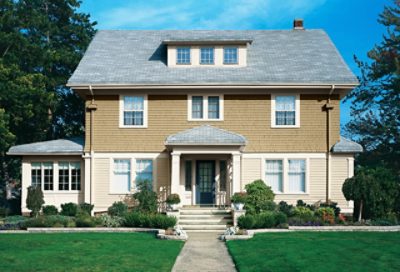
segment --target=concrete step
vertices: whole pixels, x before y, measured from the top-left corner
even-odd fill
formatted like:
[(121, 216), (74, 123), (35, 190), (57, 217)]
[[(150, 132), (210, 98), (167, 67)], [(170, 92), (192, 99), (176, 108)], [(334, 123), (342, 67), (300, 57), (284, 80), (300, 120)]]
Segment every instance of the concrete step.
[(204, 219), (206, 220), (211, 219), (209, 220), (216, 219), (230, 219), (232, 218), (231, 214), (221, 215), (203, 214), (191, 214), (187, 215), (180, 215), (179, 218), (182, 219), (188, 219), (199, 220)]
[(179, 224), (182, 225), (218, 225), (222, 225), (226, 226), (228, 224), (232, 224), (232, 220), (179, 220)]
[(220, 210), (202, 209), (181, 209), (180, 211), (180, 215), (230, 215), (232, 211), (228, 210)]
[(180, 224), (180, 228), (181, 226), (183, 230), (192, 230), (190, 231), (199, 230), (209, 230), (222, 231), (226, 229), (227, 227), (227, 226), (223, 224), (221, 225), (214, 225), (216, 224), (210, 225), (186, 225)]

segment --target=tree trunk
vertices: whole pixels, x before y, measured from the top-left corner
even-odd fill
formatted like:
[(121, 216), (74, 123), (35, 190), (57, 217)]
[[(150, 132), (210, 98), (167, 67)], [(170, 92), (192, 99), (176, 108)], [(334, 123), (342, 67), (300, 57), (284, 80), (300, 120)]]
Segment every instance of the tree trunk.
[(363, 202), (363, 200), (360, 201), (359, 212), (358, 221), (361, 222), (362, 216)]

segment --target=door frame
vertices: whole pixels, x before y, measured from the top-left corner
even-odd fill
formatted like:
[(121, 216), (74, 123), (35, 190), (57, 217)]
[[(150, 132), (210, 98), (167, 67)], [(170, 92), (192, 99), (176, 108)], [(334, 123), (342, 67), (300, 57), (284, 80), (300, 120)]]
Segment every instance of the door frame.
[[(196, 173), (195, 178), (195, 185), (196, 189), (195, 190), (196, 194), (195, 199), (195, 204), (198, 205), (214, 205), (215, 203), (215, 193), (216, 187), (215, 189), (216, 179), (215, 181), (216, 173), (216, 160), (196, 160), (195, 163), (196, 163), (195, 168)], [(211, 192), (213, 196), (212, 197), (212, 203), (201, 203), (200, 200), (200, 191), (198, 187), (199, 171), (199, 163), (201, 163), (202, 162), (206, 162), (211, 163), (212, 167), (212, 186), (213, 190)]]

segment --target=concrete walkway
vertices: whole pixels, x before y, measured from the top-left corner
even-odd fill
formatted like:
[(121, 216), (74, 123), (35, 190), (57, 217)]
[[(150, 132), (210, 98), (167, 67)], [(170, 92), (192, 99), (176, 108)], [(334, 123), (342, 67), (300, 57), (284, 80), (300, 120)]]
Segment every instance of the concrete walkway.
[(189, 237), (175, 263), (172, 271), (236, 271), (234, 264), (230, 255), (229, 254), (224, 242), (218, 239), (221, 234), (213, 233), (197, 233), (191, 232), (188, 233)]

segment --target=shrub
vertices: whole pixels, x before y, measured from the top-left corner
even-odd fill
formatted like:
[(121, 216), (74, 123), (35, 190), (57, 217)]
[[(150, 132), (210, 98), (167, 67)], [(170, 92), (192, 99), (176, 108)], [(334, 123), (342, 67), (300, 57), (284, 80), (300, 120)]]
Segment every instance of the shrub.
[(290, 217), (294, 215), (294, 207), (293, 205), (289, 205), (287, 202), (283, 201), (281, 201), (280, 203), (279, 201), (278, 207), (279, 211), (284, 213), (288, 217)]
[(76, 226), (79, 227), (95, 227), (96, 225), (96, 220), (89, 215), (86, 214), (82, 214), (76, 218)]
[(47, 206), (43, 206), (42, 211), (44, 215), (57, 215), (58, 213), (58, 208), (53, 205), (45, 205)]
[(117, 216), (111, 216), (107, 214), (101, 214), (98, 219), (101, 226), (108, 227), (120, 227), (124, 225), (124, 218)]
[(277, 226), (285, 224), (287, 224), (288, 220), (287, 215), (285, 213), (281, 212), (276, 212), (275, 215), (275, 221)]
[(146, 181), (143, 181), (139, 186), (139, 192), (135, 193), (133, 197), (138, 203), (136, 210), (140, 212), (149, 213), (156, 213), (157, 211), (157, 194), (152, 190), (152, 186), (150, 182)]
[(91, 213), (94, 207), (94, 205), (87, 203), (81, 203), (79, 206), (79, 211), (82, 213), (89, 215), (91, 215)]
[(246, 212), (250, 214), (254, 214), (259, 213), (265, 208), (267, 204), (266, 203), (274, 200), (274, 195), (270, 187), (265, 184), (263, 180), (255, 180), (255, 181), (251, 183), (246, 185), (245, 187), (247, 194), (245, 205)]
[(328, 201), (330, 202), (326, 203), (328, 202), (324, 202), (320, 203), (319, 207), (328, 207), (333, 209), (334, 210), (334, 214), (336, 217), (340, 215), (341, 209), (337, 206), (337, 202)]
[(238, 226), (243, 229), (252, 229), (256, 222), (255, 223), (255, 219), (253, 215), (247, 214), (249, 215), (243, 215), (238, 218)]
[(170, 205), (177, 204), (181, 203), (180, 202), (180, 198), (178, 194), (172, 194), (168, 195), (168, 196), (166, 200), (166, 203)]
[(263, 204), (262, 209), (262, 211), (276, 211), (278, 206), (274, 201), (267, 201)]
[(255, 228), (272, 228), (276, 226), (275, 216), (273, 212), (267, 211), (268, 212), (263, 212), (255, 216), (256, 221), (254, 227)]
[(127, 213), (128, 209), (128, 207), (124, 202), (120, 201), (116, 202), (114, 202), (111, 207), (108, 208), (108, 214), (112, 216), (123, 216)]
[(71, 202), (69, 203), (61, 204), (61, 213), (59, 214), (66, 216), (76, 216), (78, 211), (78, 208), (77, 204)]
[(72, 218), (67, 216), (57, 215), (50, 215), (48, 216), (42, 216), (28, 220), (25, 224), (25, 227), (69, 227), (74, 224), (74, 222)]
[(327, 207), (322, 207), (318, 209), (317, 210), (315, 213), (322, 221), (326, 223), (333, 224), (335, 220), (335, 212), (333, 208)]
[(296, 206), (298, 207), (294, 208), (294, 215), (298, 217), (302, 220), (304, 221), (308, 221), (313, 220), (314, 213), (310, 208), (303, 206)]
[(31, 210), (31, 215), (35, 217), (37, 217), (41, 209), (43, 204), (45, 203), (43, 197), (43, 193), (40, 187), (38, 186), (29, 186), (28, 189), (27, 199), (26, 200), (27, 208)]
[(160, 228), (165, 229), (174, 227), (176, 224), (176, 219), (175, 217), (171, 217), (161, 214), (153, 214), (138, 212), (134, 211), (125, 215), (124, 225), (128, 227), (135, 227)]
[(246, 192), (236, 192), (236, 194), (235, 192), (231, 198), (231, 202), (234, 203), (242, 203), (244, 204), (246, 202), (247, 194)]

